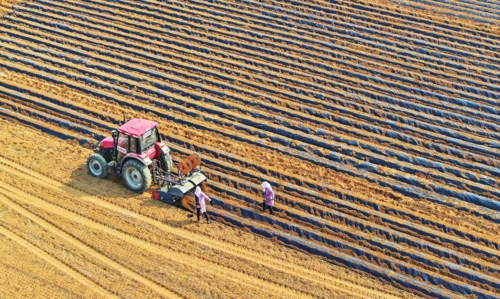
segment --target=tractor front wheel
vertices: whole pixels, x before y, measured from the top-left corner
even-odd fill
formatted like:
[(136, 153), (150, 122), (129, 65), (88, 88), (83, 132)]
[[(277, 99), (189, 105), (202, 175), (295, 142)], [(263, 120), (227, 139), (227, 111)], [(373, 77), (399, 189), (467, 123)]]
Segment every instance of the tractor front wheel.
[(87, 168), (90, 174), (95, 177), (100, 178), (104, 178), (107, 174), (108, 170), (107, 167), (107, 163), (104, 157), (99, 154), (92, 154), (87, 160)]
[(133, 191), (138, 193), (142, 193), (151, 186), (152, 178), (151, 173), (147, 166), (140, 162), (136, 160), (128, 160), (125, 164), (122, 170), (122, 176), (125, 183), (129, 189)]

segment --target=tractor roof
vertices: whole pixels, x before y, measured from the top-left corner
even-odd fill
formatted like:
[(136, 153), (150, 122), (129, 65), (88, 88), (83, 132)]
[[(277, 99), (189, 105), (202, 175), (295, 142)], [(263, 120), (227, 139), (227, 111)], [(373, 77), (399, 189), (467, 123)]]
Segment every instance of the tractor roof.
[(122, 133), (130, 135), (135, 137), (139, 137), (143, 135), (146, 131), (155, 127), (158, 126), (158, 123), (153, 121), (140, 119), (132, 119), (126, 123), (121, 126), (120, 126), (118, 130)]

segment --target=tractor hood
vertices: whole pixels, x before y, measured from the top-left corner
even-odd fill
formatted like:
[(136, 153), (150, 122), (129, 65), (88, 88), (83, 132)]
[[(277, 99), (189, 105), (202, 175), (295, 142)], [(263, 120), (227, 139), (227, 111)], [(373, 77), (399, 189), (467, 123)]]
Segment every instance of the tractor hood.
[(114, 142), (112, 137), (109, 137), (105, 138), (105, 139), (101, 141), (101, 146), (104, 148), (108, 149), (112, 149), (114, 146)]

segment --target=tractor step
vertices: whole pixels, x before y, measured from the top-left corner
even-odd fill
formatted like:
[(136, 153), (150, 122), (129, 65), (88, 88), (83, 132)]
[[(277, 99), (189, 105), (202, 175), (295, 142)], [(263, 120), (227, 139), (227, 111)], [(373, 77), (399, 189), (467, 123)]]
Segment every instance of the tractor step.
[(108, 169), (108, 173), (113, 174), (117, 174), (116, 163), (116, 161), (112, 161), (107, 164)]

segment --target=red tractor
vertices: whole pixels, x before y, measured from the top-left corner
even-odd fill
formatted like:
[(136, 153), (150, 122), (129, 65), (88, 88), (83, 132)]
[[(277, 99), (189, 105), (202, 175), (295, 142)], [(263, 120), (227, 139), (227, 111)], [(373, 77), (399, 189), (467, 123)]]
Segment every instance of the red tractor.
[(104, 139), (94, 147), (94, 153), (87, 159), (87, 168), (91, 175), (103, 179), (108, 173), (120, 175), (129, 189), (138, 193), (142, 193), (154, 183), (159, 186), (161, 192), (155, 192), (155, 197), (160, 195), (158, 199), (171, 204), (177, 204), (180, 199), (194, 192), (195, 188), (207, 180), (202, 169), (200, 155), (194, 154), (179, 162), (176, 173), (174, 173), (174, 167), (168, 146), (160, 139), (157, 122), (140, 119), (133, 119), (120, 126), (117, 130), (112, 130), (112, 136)]

